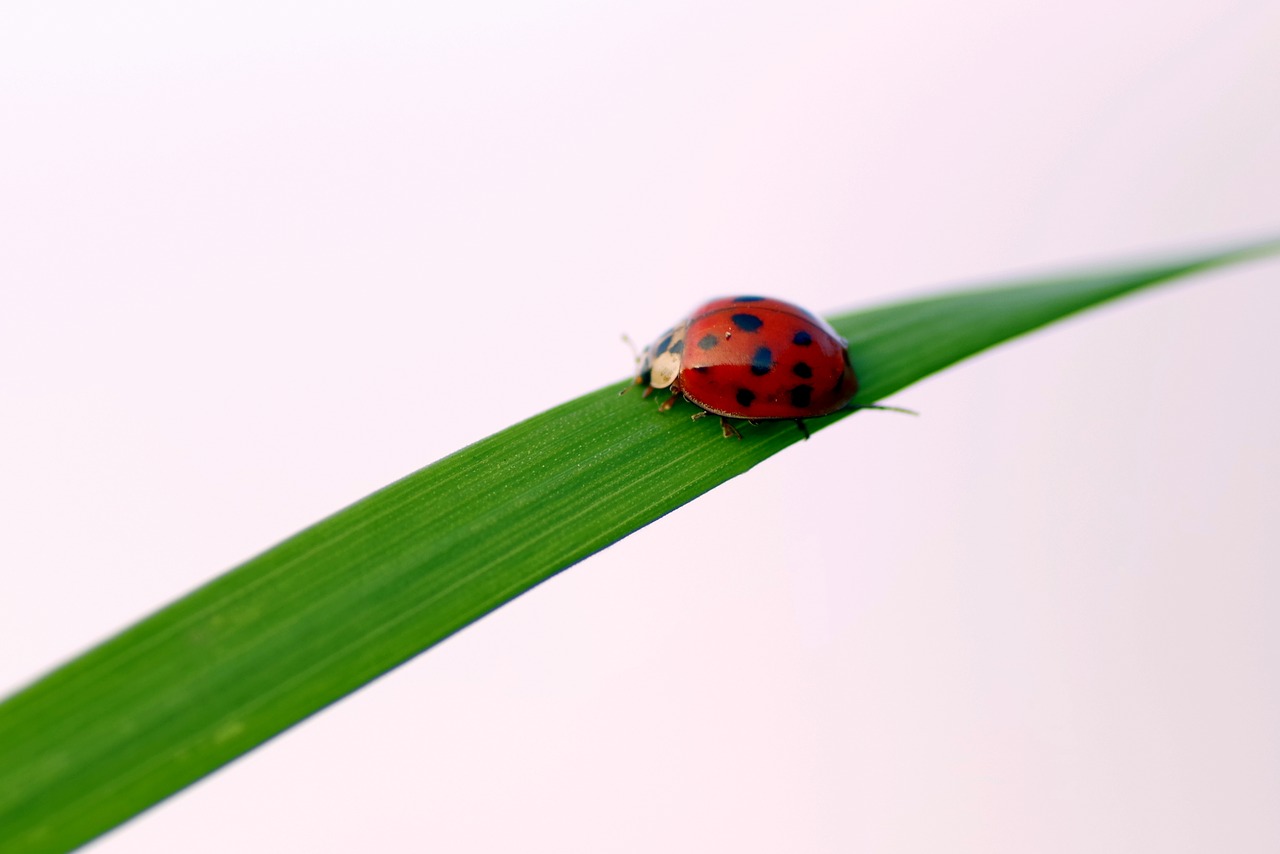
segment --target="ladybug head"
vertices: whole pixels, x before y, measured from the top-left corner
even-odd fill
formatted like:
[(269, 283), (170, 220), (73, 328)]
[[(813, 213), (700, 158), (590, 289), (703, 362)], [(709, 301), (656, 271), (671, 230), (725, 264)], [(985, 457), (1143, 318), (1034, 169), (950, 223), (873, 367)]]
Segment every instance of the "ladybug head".
[(670, 387), (678, 377), (682, 363), (682, 356), (684, 344), (684, 337), (687, 324), (682, 324), (664, 333), (657, 341), (645, 348), (640, 367), (640, 376), (647, 379), (649, 386), (660, 389)]

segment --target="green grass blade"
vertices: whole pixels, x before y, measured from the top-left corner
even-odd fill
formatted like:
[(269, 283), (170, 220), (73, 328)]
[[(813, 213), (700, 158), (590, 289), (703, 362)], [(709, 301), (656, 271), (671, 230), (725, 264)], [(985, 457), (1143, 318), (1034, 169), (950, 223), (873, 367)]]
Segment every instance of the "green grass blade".
[[(744, 427), (744, 441), (725, 441), (714, 418), (690, 423), (687, 404), (663, 416), (637, 393), (619, 399), (620, 382), (552, 409), (442, 459), (294, 536), (61, 667), (0, 705), (0, 852), (65, 851), (126, 820), (425, 649), (552, 575), (727, 480), (801, 438), (791, 423)], [(1075, 312), (1132, 291), (1280, 249), (1274, 242), (1182, 260), (931, 297), (831, 318), (836, 328), (850, 340), (862, 386), (857, 402), (871, 403), (978, 351)], [(812, 422), (813, 430), (831, 425), (843, 415)]]

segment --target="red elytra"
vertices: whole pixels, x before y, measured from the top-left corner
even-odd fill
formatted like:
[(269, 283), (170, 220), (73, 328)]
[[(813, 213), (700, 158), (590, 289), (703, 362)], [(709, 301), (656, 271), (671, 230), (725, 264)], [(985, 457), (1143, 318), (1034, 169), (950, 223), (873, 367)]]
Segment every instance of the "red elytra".
[(644, 350), (634, 384), (646, 385), (645, 397), (655, 389), (669, 388), (673, 394), (659, 409), (665, 412), (682, 396), (702, 409), (694, 418), (710, 413), (720, 415), (726, 437), (739, 435), (726, 418), (754, 420), (793, 419), (808, 436), (802, 419), (829, 414), (847, 407), (858, 387), (845, 342), (825, 321), (794, 304), (771, 298), (747, 296), (717, 299), (706, 303)]

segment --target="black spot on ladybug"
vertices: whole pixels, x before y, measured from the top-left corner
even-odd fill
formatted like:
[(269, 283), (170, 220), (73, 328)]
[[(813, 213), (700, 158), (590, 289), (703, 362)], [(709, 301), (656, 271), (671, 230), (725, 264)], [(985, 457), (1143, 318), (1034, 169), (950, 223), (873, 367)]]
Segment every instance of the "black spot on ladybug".
[(744, 388), (739, 388), (736, 394), (736, 399), (739, 404), (744, 407), (749, 407), (754, 400), (756, 395), (748, 389)]
[(671, 344), (672, 335), (668, 334), (659, 345), (657, 349), (657, 356), (667, 352)]
[(806, 408), (810, 405), (811, 397), (813, 389), (810, 385), (805, 384), (796, 386), (789, 391), (790, 401), (792, 406), (799, 409)]
[(699, 340), (698, 345), (702, 350), (709, 350), (718, 345), (719, 339), (714, 334), (708, 334)]
[(808, 379), (812, 377), (812, 369), (807, 363), (801, 362), (797, 362), (792, 369), (793, 373), (801, 378)]
[(770, 372), (773, 366), (773, 359), (771, 350), (767, 347), (761, 346), (755, 352), (752, 359), (751, 370), (754, 375), (758, 376), (762, 376)]
[(752, 302), (761, 301), (765, 299), (764, 297), (756, 296), (739, 296), (734, 298), (734, 302)]
[(763, 321), (757, 315), (746, 313), (739, 313), (731, 316), (732, 322), (741, 330), (747, 332), (755, 332), (763, 325)]
[(684, 347), (684, 339), (682, 339), (673, 344), (670, 348), (670, 352), (673, 354), (682, 354)]
[(697, 372), (705, 374), (710, 370), (710, 366), (696, 366), (691, 369)]
[(807, 331), (801, 330), (796, 333), (793, 338), (793, 343), (798, 346), (809, 346), (812, 342), (812, 337)]

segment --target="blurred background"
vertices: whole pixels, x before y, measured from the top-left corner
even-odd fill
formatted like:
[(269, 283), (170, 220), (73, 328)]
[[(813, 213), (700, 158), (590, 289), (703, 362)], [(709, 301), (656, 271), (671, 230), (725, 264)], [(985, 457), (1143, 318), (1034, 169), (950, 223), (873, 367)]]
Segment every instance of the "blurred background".
[[(739, 2), (18, 3), (0, 10), (0, 693), (7, 693), (209, 578), (385, 483), (527, 416), (629, 374), (623, 331), (645, 342), (707, 296), (762, 291), (828, 313), (941, 287), (1210, 247), (1280, 231), (1280, 10), (1274, 2)], [(1263, 262), (1137, 297), (988, 353), (895, 396), (922, 418), (871, 412), (839, 424), (561, 575), (405, 666), (96, 843), (94, 851), (938, 852), (1274, 851), (1280, 842), (1280, 442), (1276, 379), (1280, 262)], [(747, 546), (731, 532), (765, 501), (771, 530)]]

